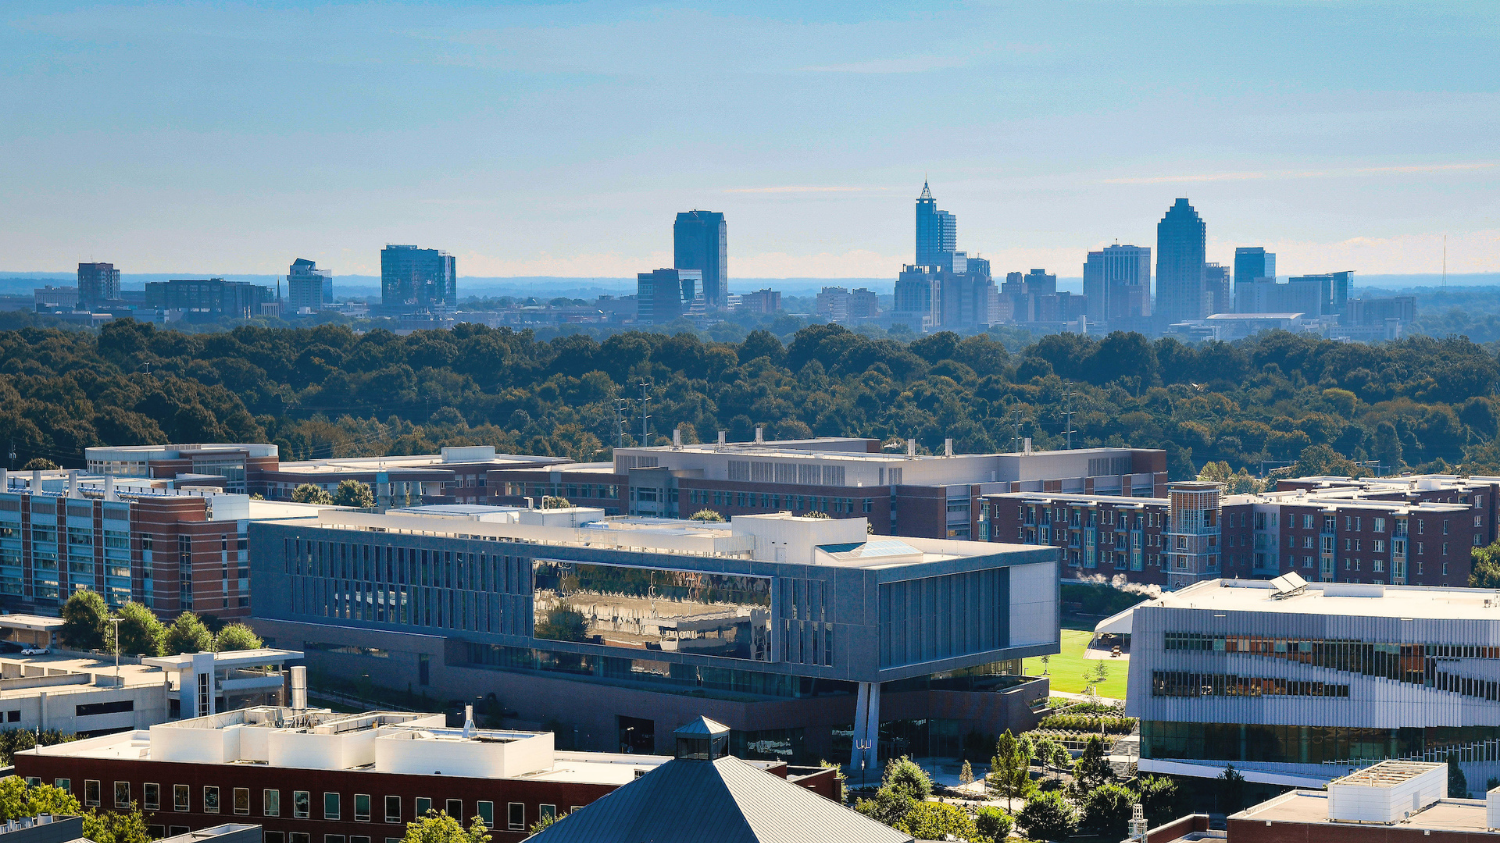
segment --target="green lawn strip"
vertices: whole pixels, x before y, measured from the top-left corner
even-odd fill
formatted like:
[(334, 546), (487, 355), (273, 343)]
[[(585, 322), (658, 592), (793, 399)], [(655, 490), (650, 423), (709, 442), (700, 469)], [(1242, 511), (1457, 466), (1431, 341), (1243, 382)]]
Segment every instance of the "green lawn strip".
[[(1099, 662), (1084, 658), (1084, 651), (1092, 635), (1091, 630), (1062, 629), (1061, 634), (1061, 653), (1051, 656), (1046, 669), (1051, 680), (1051, 690), (1076, 693), (1081, 693), (1086, 683), (1085, 677)], [(1123, 699), (1126, 693), (1128, 660), (1111, 660), (1104, 662), (1108, 678), (1097, 686), (1096, 691), (1100, 696)], [(1027, 676), (1041, 676), (1044, 669), (1040, 658), (1025, 659), (1024, 669)]]

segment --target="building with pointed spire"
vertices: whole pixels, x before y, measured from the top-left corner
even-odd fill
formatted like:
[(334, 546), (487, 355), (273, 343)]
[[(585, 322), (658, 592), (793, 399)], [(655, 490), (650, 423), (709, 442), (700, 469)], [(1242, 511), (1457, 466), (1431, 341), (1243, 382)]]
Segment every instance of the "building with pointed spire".
[(921, 193), (916, 202), (916, 248), (914, 265), (921, 267), (951, 266), (953, 254), (956, 250), (956, 217), (952, 214), (938, 209), (928, 184), (925, 180)]

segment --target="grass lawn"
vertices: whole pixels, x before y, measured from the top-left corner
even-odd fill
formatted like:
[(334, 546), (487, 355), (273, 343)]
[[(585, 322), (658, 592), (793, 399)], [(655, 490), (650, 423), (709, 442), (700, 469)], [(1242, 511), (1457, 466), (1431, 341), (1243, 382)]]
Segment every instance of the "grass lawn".
[[(1076, 693), (1083, 692), (1086, 681), (1085, 676), (1100, 662), (1084, 659), (1084, 651), (1093, 634), (1091, 630), (1061, 629), (1061, 652), (1051, 657), (1045, 669), (1040, 658), (1025, 659), (1024, 669), (1027, 676), (1040, 676), (1046, 670), (1051, 680), (1051, 690)], [(1103, 662), (1108, 672), (1106, 680), (1097, 686), (1096, 691), (1100, 696), (1121, 699), (1125, 698), (1129, 662), (1122, 659)]]

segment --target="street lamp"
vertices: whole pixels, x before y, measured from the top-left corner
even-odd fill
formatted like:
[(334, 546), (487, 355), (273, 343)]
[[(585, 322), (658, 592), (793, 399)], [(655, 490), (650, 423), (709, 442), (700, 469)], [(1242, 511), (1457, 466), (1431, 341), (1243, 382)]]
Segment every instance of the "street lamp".
[(860, 788), (864, 791), (866, 784), (867, 754), (871, 747), (871, 742), (866, 739), (859, 739), (854, 742), (855, 748), (859, 751), (861, 780)]

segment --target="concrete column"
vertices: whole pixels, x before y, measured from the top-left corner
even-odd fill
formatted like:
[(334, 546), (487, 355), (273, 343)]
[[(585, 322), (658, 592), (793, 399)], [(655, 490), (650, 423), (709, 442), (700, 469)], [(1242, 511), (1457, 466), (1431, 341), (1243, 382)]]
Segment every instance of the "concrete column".
[(851, 777), (858, 774), (860, 770), (860, 764), (863, 754), (859, 744), (864, 738), (866, 730), (866, 713), (871, 683), (860, 682), (857, 694), (854, 728), (851, 737), (851, 756), (849, 768), (846, 774)]
[(880, 716), (880, 682), (870, 683), (870, 687), (866, 728), (867, 730), (866, 739), (869, 747), (866, 752), (867, 762), (867, 769), (873, 771), (878, 779), (880, 771), (878, 764), (878, 747)]

